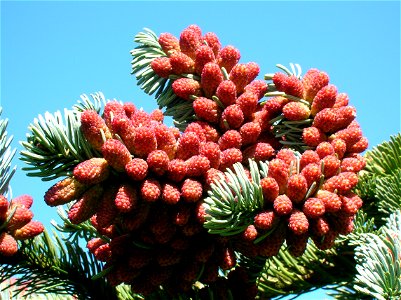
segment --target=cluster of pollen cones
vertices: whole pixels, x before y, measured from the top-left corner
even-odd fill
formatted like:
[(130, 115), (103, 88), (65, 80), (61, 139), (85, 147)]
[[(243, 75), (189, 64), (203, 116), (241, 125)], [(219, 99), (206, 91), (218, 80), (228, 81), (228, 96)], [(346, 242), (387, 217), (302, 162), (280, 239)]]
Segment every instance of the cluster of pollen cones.
[(31, 239), (43, 232), (44, 228), (43, 224), (41, 222), (32, 220), (34, 215), (30, 209), (32, 205), (33, 201), (32, 197), (29, 195), (21, 195), (14, 198), (10, 201), (4, 196), (0, 194), (0, 256), (12, 256), (18, 252), (18, 245), (17, 241)]
[[(195, 282), (213, 286), (221, 280), (220, 271), (232, 270), (227, 280), (230, 288), (247, 297), (256, 293), (255, 284), (243, 279), (243, 270), (237, 266), (237, 252), (249, 257), (276, 255), (284, 242), (293, 256), (302, 255), (310, 238), (319, 249), (332, 248), (337, 235), (351, 233), (355, 215), (362, 205), (362, 200), (352, 192), (358, 181), (358, 172), (365, 167), (365, 160), (360, 154), (369, 146), (355, 118), (357, 110), (348, 104), (348, 97), (331, 84), (327, 73), (314, 69), (307, 71), (303, 78), (288, 73), (277, 73), (268, 78), (272, 82), (256, 79), (259, 74), (259, 67), (255, 62), (239, 63), (240, 51), (232, 46), (222, 47), (215, 33), (203, 34), (198, 26), (192, 25), (182, 31), (178, 39), (170, 33), (161, 33), (158, 42), (166, 55), (154, 59), (151, 65), (155, 75), (173, 80), (172, 89), (177, 96), (191, 103), (196, 118), (183, 132), (163, 124), (163, 113), (159, 108), (148, 114), (131, 103), (107, 102), (102, 113), (87, 109), (81, 115), (81, 132), (99, 155), (76, 165), (72, 175), (53, 185), (45, 194), (45, 202), (52, 207), (72, 202), (68, 214), (70, 221), (76, 224), (89, 220), (99, 233), (99, 237), (89, 241), (87, 247), (104, 265), (109, 282), (114, 285), (129, 283), (134, 291), (146, 295), (162, 287), (173, 294), (190, 290)], [(213, 214), (202, 205), (214, 181), (224, 177), (224, 172), (238, 162), (247, 167), (249, 159), (268, 163), (268, 173), (261, 180), (264, 202), (263, 208), (257, 211), (244, 232), (228, 237), (210, 234), (203, 226), (206, 216)], [(292, 142), (303, 147), (301, 152), (294, 151), (291, 146)], [(274, 97), (264, 97), (273, 91)]]

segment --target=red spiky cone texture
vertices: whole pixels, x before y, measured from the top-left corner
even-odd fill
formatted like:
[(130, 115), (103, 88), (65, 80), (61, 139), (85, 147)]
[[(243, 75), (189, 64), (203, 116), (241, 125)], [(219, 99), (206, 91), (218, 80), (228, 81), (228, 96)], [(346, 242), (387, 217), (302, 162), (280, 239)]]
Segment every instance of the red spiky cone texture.
[(148, 173), (148, 165), (145, 160), (144, 160), (140, 158), (134, 158), (129, 162), (125, 165), (125, 169), (126, 173), (130, 179), (137, 181), (139, 181), (144, 180)]
[(243, 110), (242, 110), (240, 105), (236, 104), (232, 104), (232, 105), (227, 106), (224, 110), (221, 117), (220, 123), (220, 127), (225, 130), (232, 129), (238, 129), (242, 124), (244, 120), (244, 115)]
[(109, 175), (109, 165), (106, 159), (102, 158), (91, 158), (91, 159), (84, 161), (80, 163), (74, 168), (73, 173), (75, 179), (84, 184), (90, 185), (99, 183), (107, 179)]
[(268, 230), (272, 228), (277, 218), (274, 212), (275, 211), (263, 211), (265, 212), (261, 212), (255, 215), (254, 220), (254, 224), (256, 228), (263, 230)]
[(8, 201), (6, 197), (2, 195), (0, 195), (0, 223), (4, 221), (5, 220), (7, 216), (7, 212), (9, 207), (9, 205)]
[(307, 232), (309, 228), (309, 223), (308, 219), (303, 212), (296, 210), (294, 210), (291, 214), (289, 218), (288, 228), (291, 230), (294, 234), (299, 235), (303, 234)]
[(290, 102), (283, 106), (283, 114), (285, 118), (291, 121), (298, 121), (305, 120), (309, 117), (310, 113), (310, 110), (308, 106), (302, 103), (298, 102)]
[(156, 57), (151, 63), (151, 67), (155, 73), (159, 76), (163, 78), (168, 78), (172, 73), (173, 75), (173, 69), (171, 63), (170, 58), (166, 57)]
[(187, 202), (196, 202), (200, 200), (202, 196), (203, 192), (203, 188), (201, 182), (197, 180), (188, 178), (183, 183), (181, 187), (181, 197)]
[(176, 51), (171, 54), (169, 58), (172, 70), (172, 73), (178, 75), (185, 74), (189, 74), (194, 72), (195, 64), (195, 62), (187, 55), (181, 52)]
[(0, 255), (7, 256), (12, 256), (17, 253), (18, 249), (18, 245), (15, 239), (9, 234), (5, 232), (1, 232), (3, 233), (0, 233)]
[(276, 214), (280, 216), (284, 216), (288, 215), (292, 212), (293, 208), (293, 203), (289, 197), (285, 194), (284, 194), (276, 197), (273, 202), (273, 208)]
[(217, 89), (221, 82), (223, 82), (224, 78), (220, 68), (218, 64), (214, 62), (207, 62), (209, 63), (205, 64), (201, 72), (201, 83), (204, 94), (207, 98), (211, 98), (215, 93)]
[(192, 177), (196, 177), (203, 176), (210, 168), (210, 163), (207, 157), (200, 155), (196, 155), (189, 158), (189, 159), (185, 161), (186, 165), (187, 172), (187, 176)]
[(199, 153), (200, 140), (198, 135), (194, 132), (184, 132), (179, 139), (176, 154), (176, 158), (179, 159), (185, 160)]
[(159, 35), (158, 42), (166, 54), (167, 54), (171, 51), (180, 51), (179, 41), (175, 36), (170, 33), (162, 33)]
[(329, 108), (334, 106), (336, 99), (337, 93), (337, 89), (334, 85), (330, 84), (321, 89), (316, 95), (313, 99), (311, 107), (311, 115), (314, 116), (320, 111), (325, 108)]
[(236, 86), (234, 82), (230, 80), (223, 80), (218, 86), (216, 90), (216, 95), (219, 99), (222, 104), (226, 107), (235, 103), (237, 97), (237, 93)]
[(219, 144), (212, 142), (206, 142), (201, 144), (199, 150), (199, 154), (206, 157), (209, 160), (210, 164), (210, 168), (218, 169), (220, 164), (220, 159), (221, 153), (220, 149)]
[(241, 55), (240, 56), (240, 51), (234, 47), (230, 45), (223, 47), (220, 51), (218, 55), (218, 63), (221, 68), (225, 68), (228, 74), (229, 73), (230, 73), (233, 67), (239, 62)]
[(56, 206), (65, 204), (80, 197), (85, 190), (87, 189), (87, 185), (81, 183), (72, 177), (68, 177), (61, 180), (48, 189), (45, 194), (44, 199), (47, 205), (52, 206)]
[(131, 155), (129, 151), (125, 145), (121, 141), (114, 139), (108, 139), (102, 146), (102, 155), (106, 160), (108, 164), (114, 169), (119, 172), (123, 172), (125, 170), (125, 166), (132, 160)]
[(247, 91), (243, 93), (237, 98), (236, 103), (241, 109), (244, 115), (245, 119), (249, 119), (256, 110), (258, 102), (258, 95), (254, 93), (251, 91)]
[(195, 58), (196, 54), (196, 51), (202, 43), (202, 36), (201, 29), (196, 25), (190, 25), (181, 32), (179, 40), (180, 50), (187, 55), (192, 58)]
[(150, 152), (148, 156), (146, 161), (149, 169), (150, 171), (159, 176), (161, 176), (167, 171), (169, 162), (170, 161), (168, 156), (166, 152), (162, 150), (155, 150), (151, 152)]
[(148, 178), (142, 182), (140, 189), (141, 198), (145, 201), (150, 202), (154, 202), (158, 200), (160, 198), (161, 194), (161, 187), (160, 182), (154, 179)]
[(207, 45), (201, 45), (196, 49), (195, 54), (195, 73), (199, 75), (202, 73), (204, 68), (206, 64), (215, 62), (215, 56), (212, 49)]
[(225, 150), (229, 148), (236, 148), (240, 149), (242, 144), (241, 136), (239, 132), (235, 130), (228, 130), (219, 138), (218, 143), (219, 146), (221, 150)]
[(23, 240), (30, 239), (38, 235), (44, 231), (44, 227), (42, 223), (38, 221), (30, 221), (30, 222), (20, 228), (15, 230), (13, 233), (13, 237), (17, 240)]
[(201, 86), (198, 81), (188, 78), (179, 78), (173, 82), (172, 87), (173, 90), (176, 95), (186, 100), (190, 100), (192, 95), (193, 96), (200, 96), (201, 94)]
[(27, 208), (23, 206), (15, 205), (17, 206), (10, 206), (10, 207), (7, 213), (7, 219), (10, 218), (10, 219), (6, 225), (6, 229), (11, 232), (12, 231), (19, 229), (30, 222), (32, 220), (33, 216), (33, 215), (32, 211)]
[(104, 120), (98, 115), (96, 111), (90, 110), (85, 110), (81, 115), (81, 124), (80, 129), (82, 133), (86, 139), (95, 149), (100, 150), (102, 145), (105, 140), (111, 138), (111, 133)]
[(132, 210), (136, 207), (138, 200), (138, 193), (135, 187), (129, 184), (122, 184), (119, 188), (116, 194), (115, 199), (115, 207), (120, 211), (124, 213), (130, 212)]
[(329, 76), (325, 72), (317, 70), (318, 69), (309, 69), (305, 74), (302, 79), (302, 83), (304, 88), (304, 93), (302, 98), (310, 102), (311, 103), (313, 99), (320, 90), (324, 87), (328, 85), (329, 81)]
[(265, 202), (269, 203), (270, 202), (271, 203), (278, 197), (279, 193), (279, 186), (275, 179), (271, 177), (265, 177), (260, 180), (260, 184), (262, 188), (263, 197)]
[(187, 171), (187, 167), (185, 161), (180, 159), (174, 159), (170, 161), (169, 162), (167, 168), (167, 178), (175, 182), (179, 182), (183, 180), (185, 178)]
[(221, 110), (216, 102), (213, 101), (204, 97), (198, 97), (193, 103), (193, 108), (198, 119), (206, 121), (212, 123), (218, 123), (219, 120), (221, 115)]
[(215, 33), (211, 32), (207, 32), (203, 37), (204, 40), (209, 47), (211, 47), (215, 56), (216, 58), (221, 48), (221, 44), (219, 39)]
[(145, 158), (153, 151), (157, 149), (157, 142), (156, 138), (155, 133), (152, 127), (148, 126), (141, 126), (136, 128), (135, 127), (134, 149), (133, 154), (141, 158)]
[(240, 127), (239, 131), (241, 136), (242, 144), (245, 145), (255, 143), (259, 137), (261, 133), (261, 126), (256, 122), (247, 122)]
[(70, 221), (74, 224), (78, 224), (83, 222), (87, 220), (96, 213), (96, 209), (99, 203), (99, 199), (100, 199), (103, 192), (103, 188), (99, 185), (95, 185), (92, 187), (83, 194), (81, 198), (76, 201), (73, 206), (69, 209), (68, 213), (68, 217)]

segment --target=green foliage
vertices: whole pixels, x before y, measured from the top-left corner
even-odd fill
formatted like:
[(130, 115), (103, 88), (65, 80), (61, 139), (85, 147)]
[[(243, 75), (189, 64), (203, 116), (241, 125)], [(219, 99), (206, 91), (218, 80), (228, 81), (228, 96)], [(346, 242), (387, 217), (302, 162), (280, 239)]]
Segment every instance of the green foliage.
[(364, 201), (363, 211), (358, 213), (355, 223), (355, 231), (349, 235), (349, 244), (355, 246), (355, 268), (357, 275), (351, 280), (335, 288), (335, 293), (331, 295), (336, 299), (400, 299), (400, 263), (394, 263), (400, 252), (400, 229), (401, 187), (400, 183), (401, 173), (401, 161), (400, 157), (401, 145), (401, 134), (391, 137), (389, 141), (384, 142), (366, 153), (367, 163), (366, 169), (361, 174), (356, 191)]
[(366, 153), (367, 164), (365, 170), (361, 173), (356, 191), (364, 201), (364, 210), (370, 218), (374, 218), (376, 226), (380, 227), (385, 223), (389, 215), (401, 207), (401, 187), (399, 179), (401, 175), (401, 133), (395, 136), (391, 136), (389, 141), (384, 142)]
[(43, 294), (33, 293), (26, 296), (23, 291), (18, 294), (18, 288), (14, 285), (13, 285), (15, 280), (10, 279), (0, 283), (0, 299), (5, 300), (72, 300), (76, 299), (72, 296), (66, 295), (62, 295), (50, 293)]
[[(11, 162), (14, 156), (16, 151), (15, 149), (11, 149), (10, 145), (12, 141), (12, 136), (8, 137), (6, 129), (7, 129), (8, 121), (9, 120), (0, 118), (0, 190), (0, 195), (7, 193), (9, 187), (9, 183), (12, 177), (16, 170), (17, 167), (11, 168)], [(2, 107), (0, 107), (0, 117), (2, 112)]]
[(401, 266), (400, 262), (401, 254), (401, 215), (400, 211), (395, 211), (389, 218), (387, 225), (381, 228), (379, 235), (368, 233), (364, 235), (365, 241), (363, 245), (357, 247), (355, 255), (358, 263), (356, 267), (357, 273), (354, 286), (355, 290), (373, 297), (380, 300), (393, 299), (400, 299), (401, 295)]
[(234, 171), (228, 169), (225, 173), (225, 179), (223, 175), (221, 179), (213, 183), (207, 197), (204, 201), (206, 214), (204, 227), (212, 234), (218, 234), (224, 236), (234, 235), (240, 233), (250, 224), (251, 224), (255, 214), (255, 211), (259, 210), (263, 207), (264, 203), (262, 191), (260, 184), (260, 172), (256, 162), (249, 160), (252, 182), (248, 177), (242, 164), (238, 163), (233, 165)]
[(64, 239), (72, 243), (77, 244), (81, 241), (88, 241), (93, 238), (97, 237), (101, 237), (105, 240), (108, 240), (108, 238), (104, 236), (100, 236), (96, 229), (92, 226), (91, 222), (88, 220), (79, 224), (73, 224), (69, 219), (65, 208), (69, 209), (72, 205), (71, 203), (66, 205), (68, 207), (60, 206), (57, 208), (57, 212), (63, 223), (64, 224), (58, 224), (56, 221), (52, 220), (52, 224), (58, 232), (66, 234), (68, 236)]
[(331, 284), (335, 284), (346, 278), (352, 278), (352, 258), (345, 252), (339, 249), (321, 250), (317, 249), (314, 244), (310, 242), (307, 246), (305, 253), (299, 257), (292, 257), (284, 245), (277, 256), (271, 257), (267, 260), (266, 265), (258, 281), (258, 287), (262, 294), (266, 297), (284, 296), (290, 294), (299, 294)]
[(378, 206), (379, 211), (383, 212), (385, 215), (389, 215), (401, 207), (401, 168), (397, 168), (399, 169), (394, 170), (392, 175), (380, 177), (376, 178), (376, 197), (379, 201)]
[(116, 299), (115, 292), (105, 281), (101, 280), (94, 281), (90, 278), (101, 271), (102, 266), (93, 256), (92, 254), (88, 253), (77, 244), (64, 241), (53, 232), (53, 239), (46, 231), (32, 240), (25, 241), (20, 250), (15, 256), (8, 258), (0, 257), (0, 282), (14, 278), (15, 280), (13, 285), (16, 289), (16, 295), (23, 292), (26, 295), (37, 293), (39, 294), (54, 293), (60, 295), (71, 296), (75, 296), (79, 299), (99, 299), (105, 297), (104, 299)]
[(103, 94), (98, 93), (91, 95), (93, 101), (92, 103), (86, 95), (81, 96), (82, 102), (80, 102), (71, 110), (65, 109), (63, 115), (59, 110), (53, 114), (48, 112), (35, 118), (28, 128), (30, 132), (27, 136), (27, 140), (20, 143), (25, 149), (20, 152), (22, 158), (19, 158), (29, 166), (21, 168), (30, 176), (40, 177), (44, 181), (53, 180), (61, 177), (70, 175), (72, 170), (78, 163), (97, 155), (93, 149), (83, 136), (80, 130), (80, 112), (86, 109), (93, 109), (99, 112), (101, 108), (101, 104), (105, 103)]
[[(146, 93), (150, 95), (155, 94), (155, 98), (160, 109), (166, 108), (164, 114), (173, 118), (175, 126), (181, 130), (184, 130), (188, 123), (195, 120), (194, 112), (191, 101), (186, 100), (179, 97), (173, 92), (172, 85), (173, 81), (179, 77), (173, 75), (168, 78), (162, 78), (155, 73), (151, 67), (151, 63), (155, 58), (167, 56), (166, 55), (159, 44), (157, 35), (152, 30), (145, 28), (144, 31), (139, 33), (135, 36), (134, 41), (139, 44), (136, 48), (131, 51), (133, 58), (131, 62), (132, 68), (132, 72), (136, 77), (138, 86)], [(191, 74), (183, 74), (180, 76), (200, 80)]]
[(133, 58), (131, 62), (132, 68), (132, 72), (136, 77), (137, 83), (144, 92), (151, 95), (156, 91), (156, 98), (167, 91), (164, 88), (168, 79), (157, 76), (154, 72), (150, 65), (154, 58), (166, 56), (159, 43), (157, 35), (151, 29), (144, 28), (144, 32), (140, 32), (135, 37), (133, 41), (140, 44), (134, 49), (130, 51)]
[(366, 153), (366, 157), (368, 161), (366, 168), (366, 171), (380, 176), (394, 174), (396, 170), (401, 168), (401, 133), (394, 136), (391, 136), (389, 141), (386, 141), (375, 147), (370, 151)]

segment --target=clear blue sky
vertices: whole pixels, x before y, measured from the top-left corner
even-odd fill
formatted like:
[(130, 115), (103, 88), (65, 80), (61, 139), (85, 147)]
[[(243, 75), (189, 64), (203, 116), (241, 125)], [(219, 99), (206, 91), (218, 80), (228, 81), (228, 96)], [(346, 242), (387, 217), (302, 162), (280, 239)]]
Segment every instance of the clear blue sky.
[[(372, 147), (400, 131), (400, 5), (399, 1), (355, 2), (341, 1), (331, 2), (315, 1), (277, 2), (265, 1), (249, 2), (126, 2), (36, 2), (2, 1), (1, 6), (1, 103), (3, 107), (3, 117), (10, 119), (8, 132), (14, 135), (14, 146), (21, 150), (18, 141), (24, 139), (29, 124), (38, 114), (69, 108), (75, 104), (81, 94), (102, 91), (107, 98), (133, 102), (148, 111), (157, 107), (154, 99), (141, 92), (130, 72), (130, 50), (135, 47), (133, 40), (135, 34), (147, 27), (158, 33), (170, 32), (178, 36), (181, 30), (191, 24), (198, 24), (204, 32), (213, 31), (218, 35), (223, 45), (232, 44), (242, 52), (241, 62), (255, 61), (261, 66), (261, 79), (263, 74), (275, 72), (277, 63), (287, 65), (291, 62), (300, 64), (304, 71), (312, 67), (326, 71), (339, 91), (349, 93), (351, 104), (357, 108), (358, 119)], [(37, 178), (28, 178), (19, 170), (12, 180), (13, 194), (30, 193), (36, 199), (33, 209), (36, 218), (48, 226), (50, 219), (55, 217), (55, 211), (44, 206), (43, 195), (50, 185)], [(314, 297), (310, 296), (306, 299), (324, 299), (321, 293)], [(16, 159), (19, 169), (24, 164)]]

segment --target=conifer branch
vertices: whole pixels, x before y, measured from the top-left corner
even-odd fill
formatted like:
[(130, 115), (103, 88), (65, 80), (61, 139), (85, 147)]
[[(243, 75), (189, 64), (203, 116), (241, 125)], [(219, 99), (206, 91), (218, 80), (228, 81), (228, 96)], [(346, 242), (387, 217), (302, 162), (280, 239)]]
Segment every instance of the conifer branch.
[[(137, 84), (146, 94), (151, 95), (155, 94), (155, 98), (160, 109), (165, 109), (164, 115), (173, 117), (175, 126), (181, 130), (185, 129), (188, 123), (195, 120), (194, 111), (192, 106), (192, 102), (190, 102), (177, 96), (173, 91), (172, 84), (176, 78), (173, 76), (170, 78), (163, 78), (156, 74), (151, 67), (151, 63), (155, 58), (167, 56), (159, 44), (157, 35), (152, 30), (145, 28), (143, 32), (139, 32), (133, 40), (139, 45), (130, 51), (133, 58), (131, 62), (132, 68), (132, 74), (136, 76)], [(183, 74), (178, 77), (191, 77), (191, 74)]]
[(396, 134), (398, 135), (391, 136), (389, 141), (386, 141), (373, 148), (373, 150), (366, 152), (367, 164), (365, 170), (374, 174), (383, 176), (393, 174), (397, 169), (401, 169), (401, 133)]
[[(76, 244), (83, 240), (87, 242), (91, 239), (97, 237), (101, 237), (107, 241), (107, 238), (100, 235), (96, 229), (92, 225), (89, 220), (78, 224), (73, 224), (69, 219), (67, 215), (66, 210), (64, 206), (60, 206), (57, 208), (57, 212), (63, 223), (64, 224), (59, 224), (54, 220), (51, 221), (52, 224), (58, 232), (63, 233), (68, 236), (63, 239), (70, 242)], [(67, 204), (68, 210), (72, 205), (71, 203)]]
[(361, 173), (358, 184), (355, 191), (364, 199), (364, 210), (368, 215), (369, 218), (374, 218), (376, 226), (381, 227), (385, 222), (390, 214), (401, 207), (401, 187), (399, 179), (401, 175), (401, 161), (400, 157), (401, 141), (401, 133), (395, 136), (391, 136), (389, 141), (384, 142), (366, 153), (367, 164), (365, 169)]
[(381, 228), (379, 235), (368, 233), (364, 235), (365, 240), (364, 244), (356, 248), (355, 256), (358, 263), (356, 267), (357, 273), (355, 280), (354, 288), (359, 292), (370, 296), (380, 300), (391, 299), (400, 299), (401, 295), (401, 266), (400, 262), (401, 252), (401, 212), (398, 210), (389, 217), (387, 225)]
[(329, 285), (335, 284), (347, 279), (350, 280), (354, 272), (352, 271), (354, 266), (352, 256), (351, 257), (345, 253), (335, 249), (325, 250), (325, 251), (317, 249), (313, 243), (308, 243), (305, 253), (299, 257), (292, 257), (284, 245), (279, 254), (268, 259), (265, 267), (258, 281), (259, 290), (264, 297), (273, 297), (282, 296), (290, 294), (300, 294)]
[(52, 293), (43, 294), (33, 293), (29, 295), (25, 295), (24, 292), (17, 294), (18, 290), (15, 286), (13, 286), (15, 280), (14, 279), (10, 279), (0, 283), (0, 299), (5, 300), (72, 300), (76, 299), (73, 296), (65, 295), (52, 294)]
[(98, 155), (84, 137), (80, 130), (80, 112), (86, 109), (93, 109), (99, 112), (104, 101), (103, 94), (93, 94), (92, 101), (85, 95), (81, 96), (82, 102), (78, 102), (72, 110), (65, 109), (63, 115), (59, 110), (53, 114), (48, 112), (35, 118), (28, 128), (30, 132), (27, 136), (27, 140), (20, 143), (25, 149), (20, 152), (22, 158), (19, 158), (29, 166), (21, 168), (30, 176), (40, 177), (44, 181), (53, 180), (60, 177), (69, 175), (76, 164)]
[(264, 203), (262, 191), (260, 184), (260, 172), (256, 162), (249, 160), (252, 182), (248, 177), (242, 164), (238, 163), (233, 165), (234, 172), (229, 169), (224, 173), (227, 180), (223, 177), (218, 181), (211, 184), (212, 188), (208, 193), (208, 197), (203, 201), (205, 202), (206, 220), (204, 227), (212, 234), (219, 234), (223, 236), (234, 235), (244, 231), (244, 230), (252, 221), (255, 215), (255, 211), (262, 208)]
[(156, 91), (156, 99), (165, 93), (166, 93), (165, 85), (168, 80), (167, 78), (162, 78), (154, 73), (150, 65), (154, 58), (166, 56), (158, 42), (158, 38), (154, 32), (148, 28), (144, 28), (144, 32), (140, 32), (135, 36), (134, 41), (139, 44), (136, 48), (131, 51), (133, 58), (131, 62), (132, 68), (132, 72), (136, 77), (137, 83), (144, 92), (151, 95)]
[[(9, 120), (0, 118), (0, 194), (1, 195), (8, 193), (9, 183), (12, 177), (16, 170), (17, 167), (11, 168), (11, 162), (15, 154), (16, 149), (11, 149), (10, 145), (12, 141), (13, 137), (12, 136), (8, 137), (6, 129), (7, 129), (8, 121)], [(0, 117), (2, 112), (2, 107), (0, 107)]]
[(15, 256), (8, 258), (4, 257), (0, 257), (0, 282), (11, 278), (15, 278), (13, 285), (18, 289), (17, 294), (23, 292), (27, 295), (35, 293), (53, 293), (61, 295), (69, 295), (77, 297), (79, 299), (117, 299), (116, 294), (114, 289), (101, 279), (95, 281), (90, 278), (94, 275), (101, 271), (102, 267), (92, 255), (87, 253), (77, 244), (65, 242), (53, 232), (53, 238), (46, 232), (33, 240), (25, 241), (20, 251)]

